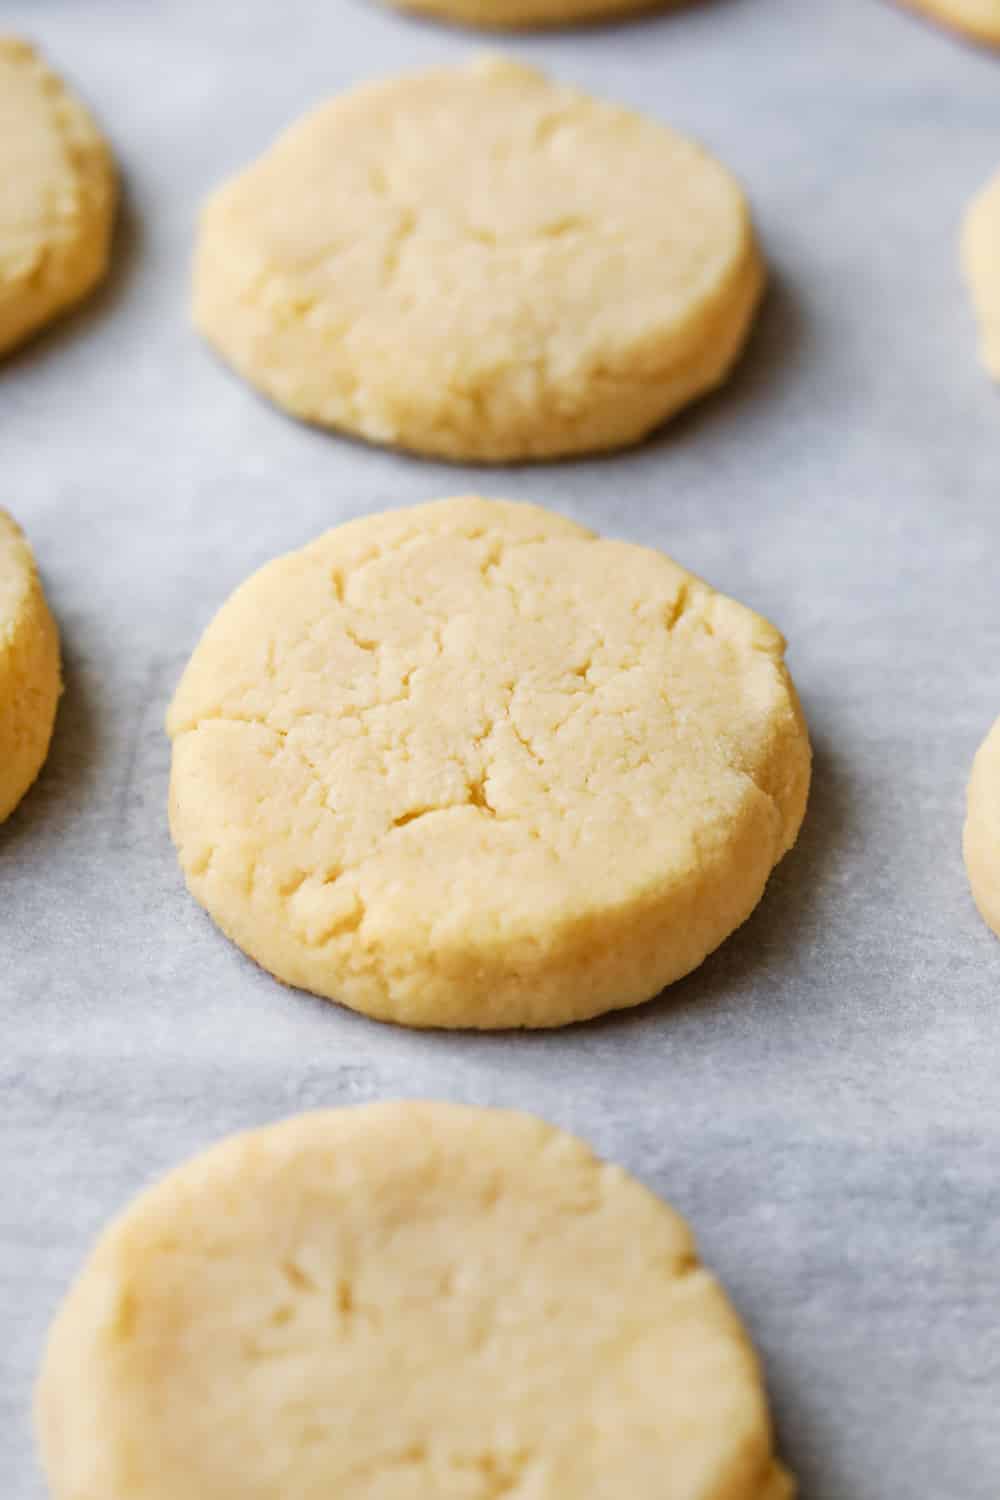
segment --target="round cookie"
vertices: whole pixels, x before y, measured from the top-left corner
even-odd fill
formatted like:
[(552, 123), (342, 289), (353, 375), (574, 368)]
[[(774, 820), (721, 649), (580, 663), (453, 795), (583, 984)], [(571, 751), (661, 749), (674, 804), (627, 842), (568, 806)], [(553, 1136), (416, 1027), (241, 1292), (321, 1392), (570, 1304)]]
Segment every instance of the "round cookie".
[(37, 1429), (54, 1500), (268, 1500), (482, 1499), (516, 1494), (536, 1500), (790, 1500), (793, 1486), (776, 1459), (758, 1366), (744, 1330), (715, 1279), (699, 1265), (690, 1230), (674, 1212), (621, 1170), (601, 1163), (576, 1139), (520, 1113), (405, 1102), (309, 1114), (224, 1141), (143, 1194), (104, 1233), (54, 1322), (37, 1391)]
[(974, 200), (966, 216), (962, 237), (962, 259), (980, 325), (982, 359), (993, 379), (1000, 381), (1000, 174), (998, 174)]
[(14, 809), (37, 776), (46, 757), (53, 728), (60, 689), (59, 643), (56, 627), (45, 599), (32, 554), (20, 529), (7, 513), (0, 509), (0, 822)]
[(983, 919), (996, 934), (1000, 937), (1000, 720), (998, 720), (976, 755), (968, 791), (968, 809), (964, 832), (964, 856), (972, 892)]
[(194, 273), (194, 316), (198, 328), (239, 373), (294, 415), (375, 441), (454, 460), (511, 461), (615, 448), (638, 440), (690, 400), (722, 382), (743, 344), (761, 291), (761, 265), (744, 195), (730, 174), (704, 151), (675, 133), (511, 62), (488, 59), (358, 88), (307, 115), (253, 166), (212, 195), (203, 212)]
[(654, 9), (665, 9), (677, 0), (390, 0), (399, 8), (469, 26), (493, 29), (529, 29), (578, 24), (624, 16)]
[(992, 45), (1000, 45), (1000, 0), (904, 0), (912, 8), (961, 32), (972, 39)]
[(0, 35), (0, 353), (10, 348), (64, 309), (82, 298), (105, 273), (115, 200), (115, 182), (110, 153), (90, 115), (26, 42)]
[(235, 593), (211, 623), (183, 676), (167, 719), (173, 747), (169, 819), (189, 888), (231, 939), (279, 978), (374, 1016), (413, 1025), (488, 1028), (563, 1024), (646, 1000), (700, 963), (755, 908), (773, 865), (794, 842), (804, 812), (811, 765), (808, 738), (776, 629), (657, 552), (605, 539), (538, 507), (464, 497), (354, 521), (262, 569)]

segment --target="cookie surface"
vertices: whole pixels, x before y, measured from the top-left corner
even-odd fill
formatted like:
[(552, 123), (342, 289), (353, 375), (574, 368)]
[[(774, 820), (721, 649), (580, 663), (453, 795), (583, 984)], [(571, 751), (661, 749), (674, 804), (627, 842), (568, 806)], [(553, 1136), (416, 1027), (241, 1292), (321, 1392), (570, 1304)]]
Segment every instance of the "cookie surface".
[(32, 553), (20, 529), (7, 513), (0, 509), (0, 822), (8, 816), (34, 781), (47, 755), (60, 691), (59, 643), (56, 627), (45, 600)]
[(390, 0), (397, 8), (436, 17), (467, 26), (477, 26), (492, 29), (528, 29), (581, 23), (655, 9), (665, 9), (677, 0)]
[(598, 1162), (581, 1142), (525, 1115), (437, 1104), (381, 1104), (306, 1115), (222, 1142), (143, 1194), (104, 1234), (55, 1321), (38, 1387), (37, 1427), (54, 1500), (320, 1500), (482, 1500), (515, 1494), (542, 1500), (789, 1500), (793, 1486), (775, 1459), (759, 1369), (742, 1326), (715, 1280), (700, 1265), (685, 1222), (624, 1172)]
[(973, 39), (1000, 46), (1000, 0), (905, 0), (912, 8), (961, 32)]
[(193, 316), (203, 334), (235, 369), (279, 404), (300, 417), (375, 441), (453, 459), (504, 461), (614, 448), (638, 440), (684, 404), (722, 381), (745, 339), (761, 288), (762, 271), (745, 199), (730, 173), (698, 147), (664, 128), (509, 62), (482, 60), (352, 90), (304, 118), (253, 166), (214, 194), (203, 212), (195, 267)]
[(357, 520), (261, 570), (233, 595), (208, 628), (183, 677), (167, 718), (173, 742), (170, 822), (190, 890), (230, 937), (277, 977), (380, 1018), (427, 1026), (548, 1026), (644, 1001), (695, 966), (751, 913), (777, 860), (793, 844), (803, 815), (811, 762), (806, 732), (775, 629), (654, 551), (606, 540), (537, 507), (466, 497)]
[(994, 380), (1000, 381), (1000, 174), (998, 174), (974, 200), (966, 216), (962, 237), (962, 260), (979, 322), (982, 360)]
[(982, 916), (991, 929), (1000, 937), (1000, 720), (998, 720), (977, 753), (969, 785), (967, 817), (964, 832), (964, 856), (972, 892)]
[(0, 353), (13, 346), (58, 313), (84, 296), (103, 275), (107, 263), (116, 189), (110, 153), (90, 115), (26, 42), (0, 35)]

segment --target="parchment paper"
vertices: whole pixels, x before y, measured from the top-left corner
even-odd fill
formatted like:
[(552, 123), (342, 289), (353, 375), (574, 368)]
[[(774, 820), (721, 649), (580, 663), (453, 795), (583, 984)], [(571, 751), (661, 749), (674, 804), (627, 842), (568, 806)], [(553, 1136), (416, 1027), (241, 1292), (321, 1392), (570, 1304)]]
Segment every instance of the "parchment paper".
[[(452, 469), (378, 451), (298, 426), (260, 401), (207, 354), (186, 321), (188, 264), (198, 200), (312, 102), (368, 76), (473, 53), (483, 39), (403, 18), (360, 0), (2, 0), (2, 28), (35, 37), (96, 108), (123, 164), (128, 195), (110, 286), (89, 307), (0, 367), (0, 499), (31, 532), (63, 634), (68, 682), (44, 778), (0, 835), (0, 1078), (3, 1134), (0, 1203), (0, 1496), (41, 1500), (29, 1424), (30, 1389), (49, 1316), (99, 1228), (141, 1185), (223, 1133), (309, 1107), (406, 1094), (522, 1106), (578, 1131), (685, 1211), (761, 1347), (783, 1448), (808, 1500), (996, 1500), (1000, 1492), (1000, 946), (976, 917), (964, 880), (959, 840), (970, 757), (1000, 708), (1000, 398), (976, 365), (972, 319), (956, 266), (956, 229), (967, 199), (1000, 163), (1000, 63), (878, 0), (712, 0), (661, 18), (498, 45), (694, 133), (736, 169), (750, 189), (774, 278), (750, 351), (731, 385), (641, 450), (614, 459), (502, 471)], [(782, 626), (815, 741), (815, 783), (805, 829), (752, 920), (691, 978), (642, 1010), (559, 1034), (498, 1036), (406, 1034), (281, 988), (228, 944), (185, 894), (167, 832), (165, 707), (183, 663), (215, 607), (257, 565), (350, 516), (470, 489), (545, 502), (610, 533), (659, 546)]]

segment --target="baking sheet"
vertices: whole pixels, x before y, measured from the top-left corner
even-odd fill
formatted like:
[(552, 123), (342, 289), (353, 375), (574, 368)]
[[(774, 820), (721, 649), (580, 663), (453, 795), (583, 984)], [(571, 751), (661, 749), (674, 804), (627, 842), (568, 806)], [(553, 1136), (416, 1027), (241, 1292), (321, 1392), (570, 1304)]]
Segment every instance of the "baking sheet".
[[(973, 750), (1000, 708), (1000, 399), (975, 365), (973, 325), (956, 266), (956, 225), (967, 198), (1000, 163), (1000, 64), (877, 0), (710, 0), (672, 15), (572, 34), (490, 42), (691, 131), (734, 167), (749, 187), (775, 278), (751, 346), (733, 384), (637, 452), (609, 459), (503, 471), (461, 470), (377, 451), (298, 426), (257, 399), (202, 349), (186, 322), (188, 261), (198, 200), (311, 102), (367, 76), (473, 53), (481, 39), (389, 14), (364, 0), (2, 0), (2, 27), (35, 37), (98, 110), (124, 168), (128, 194), (111, 283), (90, 307), (0, 366), (0, 499), (30, 530), (63, 633), (68, 681), (50, 762), (36, 790), (0, 834), (0, 1099), (0, 1493), (8, 1500), (41, 1500), (27, 1407), (49, 1315), (100, 1225), (145, 1182), (219, 1135), (308, 1107), (411, 1094), (526, 1107), (581, 1133), (684, 1210), (763, 1351), (782, 1447), (808, 1500), (995, 1500), (1000, 1491), (1000, 1015), (1000, 947), (974, 915), (959, 856), (965, 781)], [(815, 785), (804, 831), (752, 920), (692, 977), (646, 1008), (558, 1034), (499, 1036), (407, 1034), (280, 988), (229, 945), (185, 895), (166, 830), (164, 709), (183, 663), (214, 608), (258, 564), (350, 516), (470, 489), (545, 502), (599, 529), (661, 547), (782, 626), (816, 746)]]

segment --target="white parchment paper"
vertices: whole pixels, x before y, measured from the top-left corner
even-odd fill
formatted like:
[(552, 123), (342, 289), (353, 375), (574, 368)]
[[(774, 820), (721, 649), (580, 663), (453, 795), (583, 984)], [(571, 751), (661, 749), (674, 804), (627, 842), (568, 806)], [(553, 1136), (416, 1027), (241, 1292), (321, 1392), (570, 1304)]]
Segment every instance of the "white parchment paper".
[[(408, 1094), (523, 1106), (581, 1133), (684, 1210), (760, 1344), (783, 1448), (808, 1500), (995, 1500), (1000, 1492), (1000, 947), (973, 913), (959, 853), (970, 756), (1000, 707), (1000, 398), (976, 366), (972, 320), (956, 266), (956, 230), (965, 202), (1000, 162), (1000, 60), (964, 47), (880, 0), (714, 0), (635, 24), (502, 42), (511, 51), (688, 130), (718, 152), (748, 184), (773, 270), (773, 285), (750, 349), (732, 385), (640, 450), (614, 459), (502, 471), (456, 469), (391, 455), (298, 426), (257, 399), (202, 349), (186, 320), (188, 264), (198, 200), (312, 102), (370, 75), (470, 54), (482, 40), (345, 0), (0, 0), (0, 25), (36, 38), (97, 109), (125, 170), (127, 197), (111, 284), (89, 307), (0, 366), (0, 499), (30, 530), (63, 633), (67, 682), (49, 767), (0, 837), (0, 1496), (40, 1500), (28, 1401), (48, 1318), (98, 1228), (145, 1182), (223, 1133), (310, 1107)], [(185, 895), (166, 830), (164, 709), (185, 659), (215, 607), (257, 565), (349, 516), (469, 489), (545, 502), (605, 531), (661, 547), (782, 626), (815, 741), (815, 785), (804, 831), (753, 919), (692, 977), (646, 1008), (558, 1035), (407, 1035), (279, 987), (232, 948)]]

